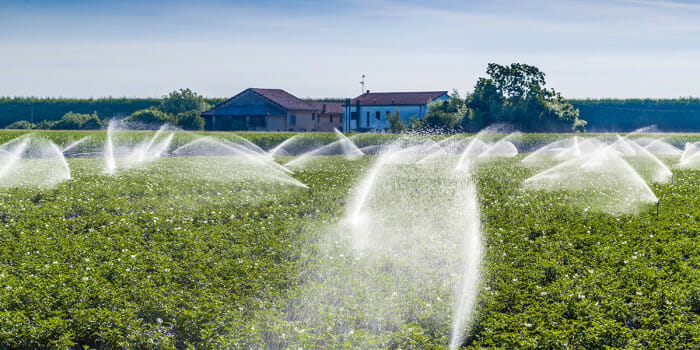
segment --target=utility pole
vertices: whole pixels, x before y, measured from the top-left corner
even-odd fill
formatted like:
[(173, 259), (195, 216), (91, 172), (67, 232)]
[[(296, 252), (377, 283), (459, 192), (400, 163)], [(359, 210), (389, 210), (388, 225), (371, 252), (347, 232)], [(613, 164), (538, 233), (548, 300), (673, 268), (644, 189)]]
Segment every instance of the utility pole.
[(361, 94), (364, 94), (365, 92), (365, 76), (363, 73), (362, 77), (362, 81), (360, 82), (361, 84)]

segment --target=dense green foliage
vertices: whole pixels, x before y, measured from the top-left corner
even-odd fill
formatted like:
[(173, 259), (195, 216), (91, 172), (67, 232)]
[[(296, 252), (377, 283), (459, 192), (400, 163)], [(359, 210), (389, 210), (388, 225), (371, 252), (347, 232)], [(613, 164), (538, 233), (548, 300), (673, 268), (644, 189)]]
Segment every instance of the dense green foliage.
[(14, 98), (4, 97), (0, 99), (0, 127), (4, 128), (15, 121), (22, 120), (30, 121), (33, 113), (33, 123), (38, 123), (44, 120), (55, 121), (60, 119), (67, 113), (72, 112), (84, 114), (96, 113), (102, 118), (124, 117), (138, 110), (160, 105), (160, 100), (155, 98), (145, 99), (121, 98), (81, 99), (55, 98), (38, 98), (30, 97), (24, 98), (18, 97)]
[(8, 126), (8, 129), (19, 129), (17, 130), (24, 129), (33, 129), (35, 128), (35, 124), (30, 123), (29, 121), (24, 120), (20, 120), (12, 123)]
[(679, 98), (677, 99), (604, 99), (570, 100), (571, 104), (580, 111), (580, 116), (588, 122), (587, 130), (600, 132), (607, 131), (632, 131), (639, 128), (655, 125), (662, 131), (700, 131), (700, 98)]
[(486, 70), (490, 78), (479, 78), (472, 94), (468, 96), (466, 103), (470, 110), (470, 115), (464, 119), (464, 127), (471, 131), (477, 131), (489, 125), (499, 123), (509, 123), (519, 130), (530, 132), (583, 130), (586, 122), (578, 119), (578, 111), (559, 94), (552, 90), (545, 88), (545, 75), (537, 68), (530, 65), (515, 63), (505, 67), (491, 62)]
[(425, 117), (420, 122), (418, 127), (431, 130), (448, 131), (457, 127), (462, 121), (468, 111), (465, 100), (460, 98), (459, 94), (455, 90), (450, 96), (448, 100), (431, 102), (428, 107)]
[(527, 132), (558, 132), (585, 131), (586, 121), (579, 119), (579, 112), (558, 93), (553, 90), (545, 88), (545, 75), (536, 67), (524, 64), (514, 63), (509, 66), (502, 66), (491, 62), (486, 69), (490, 78), (479, 78), (473, 92), (463, 99), (454, 91), (446, 101), (435, 101), (430, 103), (425, 117), (410, 126), (400, 125), (389, 119), (391, 132), (412, 131), (448, 132), (457, 131), (476, 132), (490, 125), (505, 123), (512, 125), (519, 130)]
[(94, 130), (102, 128), (102, 122), (98, 116), (96, 112), (92, 114), (81, 114), (77, 113), (69, 112), (62, 117), (59, 121), (52, 125), (51, 129), (68, 130)]
[[(318, 255), (318, 245), (343, 214), (349, 191), (375, 160), (369, 156), (353, 162), (339, 157), (325, 157), (315, 165), (293, 175), (311, 188), (310, 192), (284, 185), (251, 180), (226, 183), (177, 175), (184, 159), (164, 158), (148, 168), (127, 170), (119, 176), (102, 175), (100, 159), (69, 159), (74, 179), (54, 189), (1, 189), (0, 194), (0, 342), (4, 348), (197, 348), (203, 349), (280, 347), (321, 348), (353, 348), (354, 341), (369, 335), (362, 330), (339, 337), (286, 320), (284, 313), (296, 290), (315, 265), (343, 264), (340, 260)], [(673, 184), (651, 185), (661, 202), (658, 218), (652, 205), (635, 214), (614, 215), (581, 211), (568, 205), (570, 194), (563, 192), (523, 192), (519, 183), (538, 170), (521, 167), (517, 158), (480, 162), (474, 170), (481, 210), (485, 255), (476, 317), (465, 345), (472, 348), (692, 348), (700, 345), (700, 203), (700, 170), (676, 170)], [(405, 349), (444, 348), (447, 329), (434, 329), (431, 324), (416, 322), (392, 331), (382, 344)], [(100, 132), (55, 132), (38, 132), (60, 143), (90, 135), (89, 147), (101, 146)], [(267, 149), (292, 134), (272, 133), (239, 133)], [(563, 136), (553, 134), (529, 134), (521, 141), (536, 144)], [(397, 135), (363, 135), (358, 144), (384, 143)], [(0, 142), (19, 136), (23, 131), (0, 132)], [(697, 135), (674, 135), (676, 141), (697, 140)], [(337, 322), (350, 322), (354, 311), (347, 310)], [(122, 137), (142, 138), (151, 132), (133, 132)], [(312, 134), (332, 139), (333, 134)]]
[(160, 110), (166, 113), (174, 115), (191, 111), (203, 112), (211, 108), (211, 104), (208, 103), (205, 98), (189, 89), (180, 89), (169, 93), (168, 95), (164, 96), (161, 102)]
[(154, 108), (150, 108), (148, 109), (140, 110), (133, 113), (124, 119), (124, 121), (144, 124), (155, 125), (159, 126), (163, 124), (169, 123), (173, 123), (174, 119), (172, 115), (166, 113)]
[[(160, 107), (163, 103), (163, 99), (155, 98), (99, 98), (95, 99), (55, 98), (20, 97), (0, 97), (0, 128), (5, 128), (17, 121), (25, 120), (34, 123), (33, 128), (42, 129), (49, 129), (51, 124), (42, 123), (42, 121), (58, 121), (66, 114), (72, 112), (82, 114), (91, 114), (95, 113), (102, 119), (123, 118), (139, 110), (155, 107)], [(210, 105), (215, 105), (226, 100), (222, 98), (204, 98), (203, 103)]]
[(200, 115), (200, 111), (196, 110), (192, 110), (184, 112), (178, 113), (175, 118), (175, 123), (181, 128), (185, 130), (203, 130), (205, 126), (205, 121)]

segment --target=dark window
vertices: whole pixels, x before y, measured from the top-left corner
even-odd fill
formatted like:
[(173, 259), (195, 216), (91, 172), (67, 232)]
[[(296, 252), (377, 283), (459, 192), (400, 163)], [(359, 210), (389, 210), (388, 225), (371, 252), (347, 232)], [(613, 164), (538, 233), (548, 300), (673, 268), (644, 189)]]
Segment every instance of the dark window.
[(391, 113), (390, 111), (386, 111), (385, 114), (388, 121), (389, 118)]
[(314, 114), (316, 113), (312, 113), (312, 120), (315, 120), (316, 115)]
[(296, 115), (294, 114), (290, 114), (289, 119), (289, 124), (292, 125), (296, 125)]
[(381, 114), (378, 110), (375, 114), (375, 116), (376, 120), (380, 120), (381, 118)]
[(265, 126), (265, 117), (263, 116), (251, 116), (249, 119), (249, 127), (252, 128), (264, 128)]
[(330, 123), (333, 123), (333, 116), (330, 116)]
[(368, 128), (370, 124), (370, 113), (369, 110), (366, 114), (366, 124)]
[(358, 112), (351, 112), (351, 120), (358, 120)]

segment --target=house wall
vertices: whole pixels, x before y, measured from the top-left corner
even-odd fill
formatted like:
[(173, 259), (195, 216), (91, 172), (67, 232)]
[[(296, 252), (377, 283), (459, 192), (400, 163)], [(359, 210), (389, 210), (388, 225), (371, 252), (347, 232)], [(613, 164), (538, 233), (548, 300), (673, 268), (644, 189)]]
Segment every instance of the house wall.
[[(408, 124), (411, 117), (418, 119), (423, 119), (427, 111), (428, 105), (359, 105), (359, 120), (355, 121), (351, 119), (351, 113), (357, 111), (357, 106), (353, 105), (344, 107), (344, 111), (343, 120), (345, 120), (344, 131), (356, 129), (388, 129), (390, 126), (386, 116), (387, 112), (393, 114), (398, 111), (400, 117), (404, 124)], [(441, 96), (434, 101), (442, 101), (450, 98), (446, 96)], [(379, 121), (376, 118), (376, 112), (380, 113)], [(367, 113), (369, 113), (369, 125), (367, 122)]]
[(266, 131), (286, 131), (286, 117), (284, 116), (267, 116), (266, 129)]
[[(317, 113), (310, 111), (289, 111), (287, 114), (287, 131), (304, 131), (308, 132), (315, 128), (315, 121), (312, 120), (312, 113)], [(295, 120), (295, 124), (292, 124), (292, 115), (296, 116)]]
[[(338, 113), (334, 113), (332, 114), (321, 114), (317, 116), (316, 121), (316, 128), (315, 126), (316, 131), (325, 132), (332, 132), (334, 128), (337, 129), (341, 129), (343, 124), (342, 122), (343, 118), (343, 115)], [(331, 123), (331, 116), (333, 121)]]

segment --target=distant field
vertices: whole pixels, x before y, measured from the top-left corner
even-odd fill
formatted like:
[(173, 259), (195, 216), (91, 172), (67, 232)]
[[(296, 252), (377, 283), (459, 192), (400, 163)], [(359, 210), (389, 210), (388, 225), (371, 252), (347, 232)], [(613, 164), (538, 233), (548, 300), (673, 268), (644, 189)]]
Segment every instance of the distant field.
[[(67, 158), (72, 179), (51, 188), (1, 187), (0, 196), (0, 347), (15, 348), (292, 348), (445, 348), (450, 339), (451, 300), (411, 295), (397, 327), (394, 319), (381, 324), (368, 323), (361, 305), (331, 298), (308, 299), (309, 291), (326, 287), (324, 278), (342, 278), (361, 257), (349, 254), (349, 242), (340, 238), (347, 228), (341, 223), (355, 190), (380, 157), (362, 156), (352, 160), (338, 155), (317, 157), (289, 175), (309, 189), (268, 178), (269, 172), (222, 162), (216, 157), (163, 157), (107, 176), (102, 158)], [(526, 167), (520, 162), (527, 154), (477, 161), (471, 169), (478, 201), (484, 252), (476, 305), (466, 339), (459, 344), (466, 348), (695, 348), (700, 344), (700, 169), (675, 169), (676, 157), (660, 157), (674, 172), (673, 182), (649, 184), (661, 204), (645, 204), (637, 211), (615, 215), (570, 205), (582, 194), (565, 191), (524, 191), (521, 182), (549, 165)], [(425, 186), (414, 195), (430, 196), (430, 185), (441, 189), (440, 196), (450, 192), (446, 181), (430, 179), (431, 167), (415, 162), (396, 163), (397, 174), (410, 174), (397, 187)], [(61, 145), (89, 136), (81, 146), (86, 153), (104, 149), (105, 132), (42, 131), (35, 134)], [(571, 134), (528, 134), (512, 139), (517, 146), (528, 151)], [(295, 133), (236, 133), (268, 150)], [(177, 133), (171, 149), (203, 135), (234, 139), (231, 133)], [(385, 143), (399, 135), (358, 135), (355, 142), (361, 146)], [(298, 134), (309, 146), (334, 142), (335, 134)], [(700, 134), (672, 134), (660, 136), (675, 146), (700, 140)], [(153, 132), (127, 132), (114, 137), (119, 142), (137, 144)], [(363, 295), (363, 287), (350, 283), (342, 286), (346, 295)], [(400, 274), (398, 261), (388, 260), (379, 267)], [(320, 305), (311, 319), (300, 316), (308, 304)], [(23, 134), (19, 131), (2, 131), (0, 144)], [(447, 154), (440, 160), (452, 166), (460, 156)], [(283, 165), (295, 157), (276, 157), (276, 162)], [(419, 182), (409, 182), (411, 173), (422, 174)], [(614, 134), (588, 135), (615, 139)], [(423, 136), (443, 141), (447, 136)]]
[[(249, 140), (264, 149), (270, 149), (292, 136), (297, 136), (300, 141), (311, 146), (323, 145), (335, 141), (336, 137), (335, 133), (320, 133), (316, 132), (308, 133), (276, 132), (203, 132), (177, 132), (174, 141), (174, 145), (181, 145), (199, 136), (214, 136), (224, 138), (239, 136)], [(102, 148), (106, 137), (106, 130), (80, 131), (42, 130), (38, 131), (22, 130), (0, 130), (0, 144), (25, 134), (34, 134), (48, 139), (59, 145), (64, 145), (85, 137), (89, 137), (80, 147), (86, 149)], [(528, 152), (553, 141), (577, 135), (587, 137), (593, 137), (608, 140), (614, 139), (617, 133), (596, 133), (574, 134), (540, 133), (528, 133), (514, 136), (513, 140), (522, 152)], [(351, 134), (346, 134), (360, 147), (372, 145), (383, 144), (402, 137), (400, 134)], [(661, 134), (640, 134), (631, 136), (632, 138), (650, 136), (658, 137), (678, 147), (683, 147), (686, 142), (694, 142), (700, 139), (700, 133), (665, 133)], [(156, 131), (122, 131), (116, 134), (126, 142), (137, 143)], [(436, 140), (441, 140), (449, 137), (462, 138), (473, 136), (475, 134), (459, 134), (455, 135), (414, 135), (418, 137)], [(501, 134), (495, 134), (487, 137), (495, 139), (504, 136)], [(628, 135), (623, 133), (619, 135)]]

